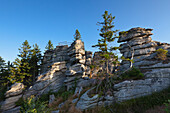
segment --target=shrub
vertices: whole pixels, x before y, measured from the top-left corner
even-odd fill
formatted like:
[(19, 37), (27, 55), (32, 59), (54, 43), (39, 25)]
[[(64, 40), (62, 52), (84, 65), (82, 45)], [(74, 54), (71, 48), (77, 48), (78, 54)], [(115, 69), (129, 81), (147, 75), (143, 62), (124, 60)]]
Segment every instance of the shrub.
[(123, 80), (132, 79), (136, 79), (134, 80), (139, 79), (145, 78), (144, 77), (143, 73), (141, 73), (141, 72), (138, 68), (132, 67), (131, 69), (126, 72), (122, 74), (121, 75), (121, 76)]
[(46, 113), (46, 109), (47, 105), (45, 102), (40, 102), (37, 98), (37, 101), (34, 96), (31, 96), (31, 97), (25, 100), (21, 107), (20, 112), (23, 113)]
[(167, 56), (168, 50), (165, 50), (161, 48), (160, 47), (157, 51), (156, 49), (157, 56), (156, 54), (156, 58), (162, 60), (166, 60), (167, 58)]

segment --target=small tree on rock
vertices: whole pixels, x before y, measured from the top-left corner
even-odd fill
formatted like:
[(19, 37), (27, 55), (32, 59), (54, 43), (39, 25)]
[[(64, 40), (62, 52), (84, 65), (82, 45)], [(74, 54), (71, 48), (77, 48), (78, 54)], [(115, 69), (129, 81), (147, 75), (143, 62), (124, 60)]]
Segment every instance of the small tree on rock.
[(75, 40), (80, 40), (81, 38), (80, 32), (79, 32), (77, 28), (76, 31), (74, 35)]
[(115, 34), (119, 31), (117, 30), (113, 30), (114, 26), (114, 22), (112, 21), (115, 19), (115, 15), (113, 18), (111, 14), (108, 14), (108, 11), (104, 11), (106, 12), (102, 15), (104, 20), (103, 22), (99, 22), (97, 23), (103, 27), (100, 29), (101, 33), (99, 34), (101, 37), (101, 39), (98, 39), (98, 44), (97, 44), (91, 47), (98, 47), (100, 53), (102, 53), (99, 55), (103, 57), (103, 60), (100, 61), (106, 64), (106, 78), (108, 77), (109, 69), (108, 70), (109, 64), (108, 66), (110, 58), (115, 59), (111, 62), (116, 65), (118, 62), (118, 57), (113, 51), (118, 49), (120, 47), (109, 47), (109, 43), (114, 42), (116, 38), (118, 38), (117, 34)]
[(53, 45), (51, 41), (52, 40), (49, 40), (47, 46), (45, 47), (46, 51), (49, 50), (54, 49)]

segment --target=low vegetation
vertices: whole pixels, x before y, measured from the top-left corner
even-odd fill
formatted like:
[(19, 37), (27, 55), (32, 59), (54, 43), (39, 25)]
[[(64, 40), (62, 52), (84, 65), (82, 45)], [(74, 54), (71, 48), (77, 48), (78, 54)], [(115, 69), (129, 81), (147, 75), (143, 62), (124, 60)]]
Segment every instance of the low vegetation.
[(165, 50), (161, 48), (160, 47), (157, 51), (156, 49), (157, 56), (156, 54), (156, 58), (162, 60), (166, 60), (167, 58), (167, 56), (168, 50)]
[(48, 111), (48, 109), (46, 109), (47, 105), (45, 102), (40, 102), (38, 98), (37, 100), (34, 96), (31, 96), (31, 97), (25, 100), (24, 101), (21, 107), (20, 112), (23, 113), (47, 113)]
[(131, 80), (143, 79), (144, 77), (143, 73), (141, 73), (140, 69), (133, 67), (131, 69), (122, 74), (120, 75), (122, 76), (120, 76), (122, 80), (130, 80), (133, 79)]

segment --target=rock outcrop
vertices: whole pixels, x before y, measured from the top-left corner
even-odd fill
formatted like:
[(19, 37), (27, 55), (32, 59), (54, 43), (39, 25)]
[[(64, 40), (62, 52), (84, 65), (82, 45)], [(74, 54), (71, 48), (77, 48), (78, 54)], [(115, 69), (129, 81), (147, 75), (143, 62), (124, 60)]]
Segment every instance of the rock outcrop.
[[(152, 29), (136, 28), (132, 28), (126, 33), (120, 34), (120, 37), (118, 41), (120, 44), (120, 42), (124, 42), (124, 43), (120, 45), (120, 51), (126, 59), (127, 58), (131, 58), (132, 56), (132, 49), (134, 50), (134, 54), (133, 57), (134, 61), (133, 65), (136, 67), (139, 67), (145, 73), (146, 71), (150, 71), (154, 69), (157, 67), (154, 66), (159, 65), (161, 69), (161, 67), (167, 68), (165, 67), (169, 68), (170, 67), (166, 65), (170, 63), (170, 60), (169, 62), (170, 57), (167, 57), (167, 59), (166, 61), (162, 61), (158, 59), (156, 59), (156, 54), (157, 56), (156, 50), (158, 50), (160, 48), (170, 51), (170, 44), (158, 42), (157, 41), (153, 41), (151, 37), (149, 37), (153, 34), (151, 33)], [(129, 68), (130, 66), (130, 62), (128, 61), (122, 61), (121, 68), (121, 70), (125, 70)], [(168, 56), (170, 55), (170, 52), (168, 52)], [(146, 69), (145, 72), (144, 71), (144, 69)], [(158, 69), (158, 67), (156, 68)], [(150, 68), (151, 70), (149, 70)], [(167, 63), (164, 63), (165, 62)]]
[[(170, 86), (170, 55), (168, 51), (167, 59), (165, 60), (161, 60), (156, 58), (157, 52), (155, 51), (161, 48), (170, 51), (170, 44), (153, 41), (150, 36), (152, 33), (151, 34), (152, 29), (136, 28), (132, 28), (124, 34), (121, 34), (119, 39), (118, 42), (126, 42), (120, 45), (120, 52), (122, 53), (125, 58), (130, 58), (132, 57), (132, 53), (131, 49), (134, 49), (134, 55), (133, 57), (134, 61), (133, 66), (138, 67), (144, 74), (146, 79), (142, 80), (126, 81), (114, 85), (114, 89), (115, 89), (114, 95), (117, 101), (121, 101), (142, 96), (151, 94), (151, 93), (160, 91)], [(130, 66), (130, 62), (128, 61), (122, 61), (122, 64), (120, 70), (122, 71), (127, 70)]]
[(66, 67), (66, 62), (64, 61), (62, 62), (57, 62), (52, 65), (50, 70), (49, 70), (45, 73), (41, 74), (38, 78), (35, 84), (28, 89), (29, 90), (25, 92), (24, 97), (25, 98), (26, 98), (32, 95), (40, 95), (46, 93), (48, 93), (50, 90), (54, 92), (57, 92), (61, 87), (64, 83), (65, 77), (65, 72), (67, 68)]
[[(85, 52), (84, 45), (84, 44), (81, 40), (77, 40), (73, 42), (69, 48), (67, 45), (57, 46), (56, 47), (54, 50), (50, 50), (46, 51), (43, 58), (42, 73), (38, 78), (35, 84), (26, 91), (24, 95), (24, 98), (28, 97), (31, 95), (40, 95), (49, 92), (49, 91), (56, 92), (63, 86), (66, 86), (68, 90), (73, 87), (79, 82), (83, 81), (84, 80), (83, 78), (89, 70), (90, 60), (92, 53), (93, 52)], [(87, 70), (88, 68), (88, 71), (85, 70)]]
[[(99, 54), (99, 52), (95, 52), (94, 56), (92, 58), (92, 52), (88, 51), (85, 51), (84, 44), (81, 40), (77, 40), (72, 43), (71, 46), (66, 45), (58, 46), (53, 50), (49, 50), (45, 52), (43, 59), (42, 72), (40, 76), (38, 76), (37, 81), (28, 89), (23, 93), (24, 84), (17, 83), (12, 86), (10, 90), (6, 92), (6, 100), (2, 104), (1, 108), (4, 113), (15, 112), (19, 112), (20, 107), (15, 104), (21, 97), (27, 98), (32, 95), (39, 96), (43, 94), (50, 92), (48, 91), (56, 92), (63, 86), (67, 87), (67, 91), (73, 87), (75, 88), (75, 95), (80, 96), (80, 97), (73, 100), (72, 103), (75, 103), (77, 108), (82, 110), (95, 107), (97, 105), (108, 105), (113, 103), (143, 96), (148, 95), (154, 92), (160, 91), (170, 86), (170, 44), (153, 41), (151, 37), (152, 33), (151, 34), (152, 29), (137, 28), (133, 28), (128, 31), (120, 34), (119, 42), (124, 42), (120, 46), (120, 51), (125, 58), (133, 58), (134, 61), (133, 66), (138, 67), (144, 74), (145, 78), (141, 80), (127, 80), (113, 85), (114, 92), (105, 96), (100, 96), (97, 94), (91, 97), (87, 94), (94, 88), (92, 88), (81, 95), (80, 94), (83, 89), (88, 86), (93, 86), (97, 83), (95, 79), (89, 79), (90, 76), (94, 76), (100, 74), (100, 72), (105, 71), (106, 65), (104, 64), (100, 64), (100, 60), (103, 58)], [(168, 51), (167, 57), (165, 60), (161, 60), (156, 57), (158, 55), (156, 51), (160, 48)], [(123, 60), (119, 70), (122, 72), (130, 68), (131, 62)], [(112, 72), (114, 71), (114, 65), (112, 64), (113, 58), (109, 63), (109, 71)], [(49, 103), (51, 103), (55, 100), (55, 96), (51, 94)], [(93, 68), (93, 65), (98, 65), (98, 67)], [(61, 106), (64, 102), (58, 105)]]
[(78, 40), (74, 41), (68, 49), (67, 51), (69, 58), (69, 60), (67, 64), (68, 69), (67, 70), (65, 74), (66, 76), (66, 78), (64, 82), (66, 84), (67, 88), (68, 89), (69, 89), (74, 86), (75, 86), (75, 82), (79, 82), (84, 75), (85, 77), (85, 70), (86, 66), (85, 68), (86, 59), (85, 54), (84, 44), (81, 40)]
[(14, 113), (19, 113), (20, 107), (18, 106), (17, 108), (15, 103), (21, 98), (23, 94), (22, 94), (24, 87), (25, 86), (21, 83), (16, 83), (12, 85), (10, 89), (11, 90), (8, 90), (5, 94), (6, 99), (2, 104), (1, 108), (3, 112), (4, 113), (12, 113), (16, 112)]

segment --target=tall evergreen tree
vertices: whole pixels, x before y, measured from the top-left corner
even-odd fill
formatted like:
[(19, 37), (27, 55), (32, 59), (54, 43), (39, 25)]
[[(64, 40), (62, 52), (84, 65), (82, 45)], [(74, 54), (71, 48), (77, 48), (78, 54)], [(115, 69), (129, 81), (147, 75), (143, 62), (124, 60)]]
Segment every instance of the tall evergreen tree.
[(34, 84), (36, 77), (37, 76), (39, 75), (41, 60), (41, 52), (39, 47), (36, 43), (34, 46), (33, 44), (33, 49), (31, 51), (31, 56), (30, 63), (31, 67), (30, 71), (32, 75), (32, 80)]
[(30, 85), (32, 81), (30, 71), (31, 67), (29, 62), (31, 58), (31, 47), (28, 42), (26, 39), (25, 43), (24, 41), (21, 48), (19, 48), (19, 53), (21, 53), (17, 56), (20, 58), (16, 58), (14, 62), (13, 61), (14, 67), (11, 68), (11, 74), (10, 79), (12, 83), (17, 82), (21, 82), (25, 84), (26, 86)]
[(3, 73), (5, 69), (6, 64), (5, 61), (6, 60), (2, 60), (4, 59), (0, 56), (0, 73)]
[(81, 38), (80, 32), (79, 32), (77, 28), (76, 31), (74, 35), (74, 39), (76, 40), (80, 40)]
[(108, 11), (105, 11), (105, 12), (102, 16), (104, 20), (103, 22), (99, 22), (97, 23), (103, 27), (100, 30), (101, 33), (98, 34), (101, 36), (101, 39), (98, 40), (98, 44), (97, 44), (91, 47), (98, 47), (99, 50), (101, 54), (100, 54), (103, 58), (104, 59), (100, 61), (106, 64), (106, 79), (108, 76), (109, 71), (108, 66), (109, 60), (112, 58), (114, 58), (113, 62), (115, 65), (118, 61), (118, 56), (112, 51), (115, 50), (116, 50), (120, 47), (109, 47), (109, 43), (113, 42), (116, 38), (118, 38), (118, 36), (116, 36), (116, 32), (117, 34), (118, 30), (113, 30), (114, 26), (114, 22), (112, 21), (115, 19), (115, 15), (113, 18), (111, 14), (108, 14)]
[(47, 46), (45, 47), (46, 51), (49, 50), (54, 49), (53, 45), (51, 41), (52, 40), (49, 40)]
[(8, 64), (5, 63), (5, 59), (4, 61), (3, 59), (0, 55), (0, 86), (5, 86), (9, 84), (9, 82), (8, 78), (10, 73), (10, 69), (12, 66), (12, 65), (8, 60)]

